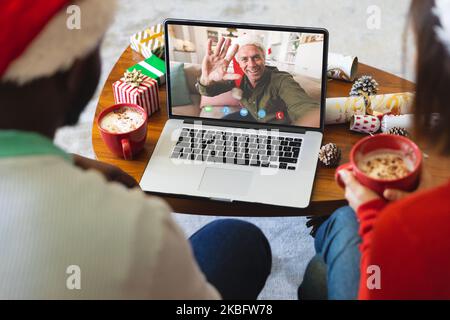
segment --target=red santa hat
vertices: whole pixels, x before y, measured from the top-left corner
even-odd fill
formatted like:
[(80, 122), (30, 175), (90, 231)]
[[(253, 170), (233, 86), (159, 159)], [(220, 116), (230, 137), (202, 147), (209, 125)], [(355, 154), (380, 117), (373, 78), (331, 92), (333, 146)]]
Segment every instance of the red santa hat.
[[(85, 56), (94, 50), (113, 19), (116, 5), (115, 0), (40, 0), (36, 1), (22, 0), (1, 0), (0, 8), (0, 81), (21, 84), (40, 78), (50, 76), (60, 71), (68, 70), (76, 60)], [(75, 5), (76, 11), (80, 13), (80, 29), (70, 29), (70, 19), (74, 17), (72, 11), (68, 9), (70, 5)]]

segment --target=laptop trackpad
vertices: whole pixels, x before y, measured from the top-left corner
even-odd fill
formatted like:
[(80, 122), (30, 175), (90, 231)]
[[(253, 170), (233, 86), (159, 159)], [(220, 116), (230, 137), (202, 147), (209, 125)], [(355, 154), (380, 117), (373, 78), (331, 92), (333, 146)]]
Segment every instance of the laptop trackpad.
[(253, 173), (248, 171), (238, 170), (234, 170), (215, 168), (207, 167), (204, 172), (203, 177), (199, 186), (199, 191), (211, 193), (227, 194), (234, 195), (247, 195), (252, 179)]

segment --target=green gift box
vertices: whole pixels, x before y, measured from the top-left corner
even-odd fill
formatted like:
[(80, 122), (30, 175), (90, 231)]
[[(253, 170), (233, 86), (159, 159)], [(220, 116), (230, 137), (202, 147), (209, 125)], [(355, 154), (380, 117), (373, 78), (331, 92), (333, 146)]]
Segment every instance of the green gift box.
[(129, 68), (128, 67), (128, 71), (132, 72), (134, 70), (139, 70), (145, 75), (153, 79), (157, 80), (159, 85), (164, 84), (165, 82), (165, 77), (166, 71), (165, 62), (161, 59), (156, 56), (157, 55), (152, 55), (152, 56)]

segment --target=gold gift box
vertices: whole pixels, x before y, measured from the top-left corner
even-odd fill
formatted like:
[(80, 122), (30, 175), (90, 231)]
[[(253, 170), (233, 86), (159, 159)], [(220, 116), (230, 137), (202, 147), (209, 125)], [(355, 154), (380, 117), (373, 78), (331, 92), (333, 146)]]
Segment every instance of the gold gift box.
[(137, 52), (143, 55), (146, 59), (153, 55), (155, 55), (164, 60), (164, 51), (165, 45), (163, 24), (158, 24), (143, 31), (137, 33), (130, 37), (131, 48)]

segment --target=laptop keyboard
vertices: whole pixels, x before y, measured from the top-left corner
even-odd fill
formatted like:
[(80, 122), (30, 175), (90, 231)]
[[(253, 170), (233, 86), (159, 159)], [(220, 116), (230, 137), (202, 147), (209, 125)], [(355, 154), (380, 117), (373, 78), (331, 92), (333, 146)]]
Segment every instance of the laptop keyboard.
[(213, 163), (222, 163), (256, 167), (277, 168), (284, 170), (296, 170), (302, 143), (302, 139), (288, 137), (259, 134), (252, 134), (232, 132), (216, 130), (205, 130), (190, 128), (183, 128), (171, 155), (171, 159), (182, 159)]

